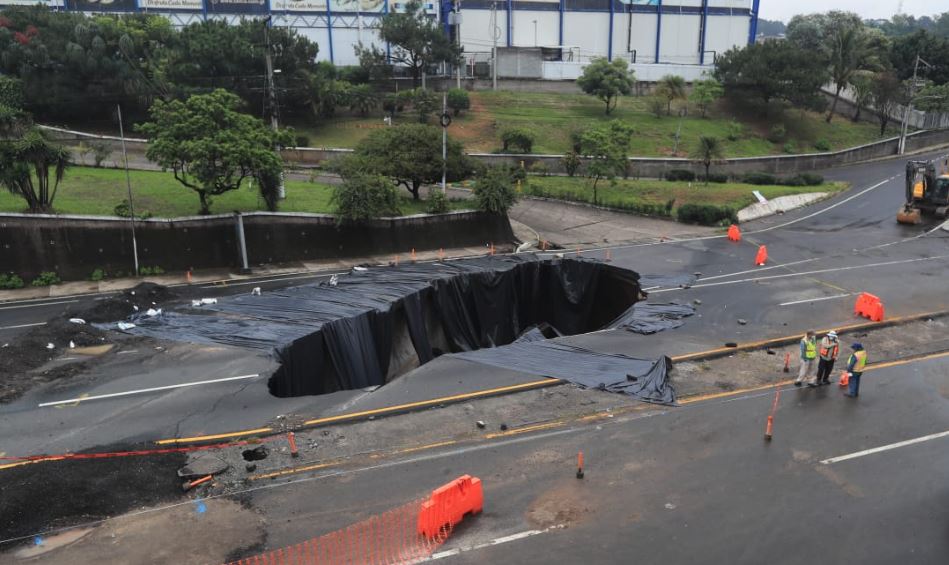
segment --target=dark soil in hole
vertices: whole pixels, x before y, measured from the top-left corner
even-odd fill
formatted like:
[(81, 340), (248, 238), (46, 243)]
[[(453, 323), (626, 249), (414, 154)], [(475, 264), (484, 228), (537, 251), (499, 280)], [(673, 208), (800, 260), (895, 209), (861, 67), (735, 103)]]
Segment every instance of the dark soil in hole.
[(252, 449), (245, 450), (242, 452), (242, 456), (245, 461), (259, 461), (267, 458), (269, 453), (265, 446), (259, 446), (259, 447)]
[[(133, 509), (180, 499), (182, 495), (180, 481), (176, 474), (177, 469), (185, 464), (187, 456), (181, 453), (99, 459), (77, 459), (36, 463), (0, 471), (0, 540), (42, 533), (54, 528), (75, 525), (118, 515)], [(147, 448), (142, 445), (127, 445), (99, 447), (95, 451), (116, 451)]]

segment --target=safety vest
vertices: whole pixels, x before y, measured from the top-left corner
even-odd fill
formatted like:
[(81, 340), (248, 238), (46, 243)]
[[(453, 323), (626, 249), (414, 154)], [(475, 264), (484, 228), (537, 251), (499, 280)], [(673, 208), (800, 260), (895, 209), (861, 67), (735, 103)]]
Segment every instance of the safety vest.
[[(820, 352), (821, 357), (826, 358), (832, 359), (836, 359), (838, 355), (839, 348), (839, 344), (835, 342), (831, 350), (825, 347), (821, 347)], [(831, 351), (833, 355), (828, 355)]]
[(817, 344), (815, 339), (809, 340), (805, 339), (805, 359), (815, 359), (817, 355)]
[(856, 361), (853, 366), (852, 372), (857, 373), (862, 373), (866, 365), (867, 354), (865, 350), (860, 350), (854, 352), (851, 356), (851, 360), (856, 359)]

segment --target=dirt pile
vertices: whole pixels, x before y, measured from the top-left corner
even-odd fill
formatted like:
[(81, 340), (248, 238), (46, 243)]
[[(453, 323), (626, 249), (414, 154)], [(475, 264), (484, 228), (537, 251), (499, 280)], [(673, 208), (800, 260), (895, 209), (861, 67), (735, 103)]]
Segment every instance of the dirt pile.
[(158, 308), (166, 303), (177, 299), (178, 295), (166, 287), (152, 283), (144, 282), (126, 291), (98, 302), (87, 308), (75, 310), (71, 315), (83, 319), (88, 322), (97, 323), (113, 322), (126, 319), (138, 309), (144, 311), (150, 308)]

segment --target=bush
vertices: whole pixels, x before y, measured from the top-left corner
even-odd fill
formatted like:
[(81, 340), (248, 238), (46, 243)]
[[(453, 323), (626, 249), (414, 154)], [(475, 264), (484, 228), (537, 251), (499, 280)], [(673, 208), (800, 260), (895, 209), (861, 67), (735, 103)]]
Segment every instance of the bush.
[(786, 142), (782, 147), (782, 149), (785, 153), (790, 154), (794, 154), (796, 150), (796, 149), (793, 143), (789, 142)]
[(91, 274), (89, 278), (90, 281), (96, 282), (104, 280), (106, 278), (106, 274), (104, 270), (100, 268), (96, 268)]
[(706, 178), (704, 175), (698, 178), (698, 180), (703, 182), (720, 183), (728, 183), (728, 175), (724, 174), (720, 174), (710, 173)]
[(92, 151), (95, 165), (96, 168), (100, 168), (105, 161), (107, 159), (112, 155), (113, 150), (110, 144), (104, 141), (95, 141), (90, 142), (89, 146)]
[(733, 222), (737, 221), (737, 216), (734, 210), (724, 206), (701, 204), (684, 204), (677, 209), (677, 217), (680, 222), (711, 226), (718, 225), (724, 222)]
[(455, 88), (447, 90), (447, 105), (453, 112), (455, 116), (458, 116), (462, 110), (466, 110), (470, 109), (470, 99), (467, 90)]
[(336, 213), (339, 224), (346, 220), (353, 221), (365, 220), (382, 217), (399, 215), (397, 190), (395, 184), (384, 176), (364, 173), (345, 176), (342, 183), (334, 187), (331, 202), (336, 205)]
[(531, 173), (540, 176), (549, 176), (549, 169), (545, 163), (541, 161), (536, 161), (531, 164), (529, 169)]
[(302, 134), (295, 134), (294, 139), (295, 147), (310, 147), (310, 139), (308, 135)]
[(787, 134), (786, 127), (782, 124), (776, 124), (770, 128), (767, 139), (774, 143), (778, 143), (784, 141)]
[(444, 192), (438, 187), (432, 187), (429, 192), (429, 197), (427, 201), (427, 211), (431, 214), (443, 214), (448, 212), (450, 208), (448, 199)]
[(568, 132), (568, 137), (570, 141), (572, 152), (578, 154), (582, 154), (582, 140), (585, 130), (580, 127), (575, 126)]
[(165, 271), (159, 266), (147, 267), (149, 266), (143, 266), (139, 268), (139, 276), (154, 276), (164, 274)]
[(802, 173), (796, 176), (803, 178), (804, 180), (804, 185), (809, 186), (816, 186), (820, 185), (824, 183), (824, 177), (821, 175), (813, 173)]
[(481, 176), (477, 179), (473, 190), (477, 206), (480, 211), (497, 214), (504, 214), (513, 206), (517, 199), (517, 195), (514, 188), (515, 180), (511, 173), (511, 169), (503, 167), (487, 167)]
[[(116, 216), (126, 218), (130, 217), (130, 204), (128, 199), (124, 199), (120, 204), (116, 205), (113, 211)], [(152, 217), (151, 211), (143, 210), (136, 214), (136, 218), (144, 220)]]
[(666, 101), (664, 98), (657, 96), (648, 96), (646, 103), (648, 111), (653, 114), (657, 118), (661, 118), (664, 114), (666, 110)]
[(742, 181), (747, 184), (758, 185), (773, 185), (777, 184), (777, 180), (774, 175), (767, 173), (747, 173), (742, 177)]
[(503, 130), (501, 134), (502, 147), (501, 152), (527, 153), (531, 152), (535, 138), (534, 133), (526, 129), (513, 127)]
[(819, 151), (826, 152), (831, 150), (831, 146), (828, 140), (824, 139), (819, 139), (814, 144), (814, 148)]
[(571, 151), (564, 155), (561, 159), (561, 163), (564, 168), (566, 173), (571, 177), (575, 176), (582, 164), (582, 160), (577, 152)]
[(31, 286), (38, 287), (59, 284), (61, 280), (56, 272), (49, 271), (45, 272), (41, 272), (31, 283)]
[(428, 89), (422, 88), (418, 88), (413, 91), (412, 103), (414, 108), (418, 114), (418, 122), (424, 124), (428, 123), (432, 114), (438, 109), (439, 103), (438, 97), (433, 92)]
[(664, 176), (667, 181), (694, 181), (696, 178), (696, 174), (689, 170), (673, 169), (674, 170), (667, 171)]
[(733, 119), (728, 125), (727, 130), (727, 134), (726, 136), (729, 141), (737, 141), (742, 138), (744, 130), (743, 126)]
[(24, 281), (18, 275), (14, 274), (4, 274), (0, 273), (0, 289), (16, 289), (24, 287)]

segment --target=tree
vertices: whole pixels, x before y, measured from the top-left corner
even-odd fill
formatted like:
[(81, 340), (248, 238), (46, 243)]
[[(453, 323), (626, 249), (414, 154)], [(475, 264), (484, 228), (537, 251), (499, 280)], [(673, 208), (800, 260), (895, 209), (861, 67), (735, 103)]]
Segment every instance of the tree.
[(166, 170), (171, 169), (176, 180), (185, 187), (197, 193), (200, 201), (200, 214), (209, 214), (212, 197), (238, 188), (245, 179), (253, 178), (271, 180), (281, 173), (282, 161), (274, 146), (289, 144), (292, 138), (288, 132), (275, 132), (258, 119), (238, 111), (242, 101), (235, 95), (220, 89), (208, 94), (191, 96), (185, 101), (157, 101), (150, 110), (151, 121), (139, 125), (137, 129), (149, 137), (149, 146), (145, 156)]
[(920, 110), (930, 112), (945, 112), (949, 111), (949, 83), (941, 85), (928, 85), (921, 89), (916, 100), (916, 107)]
[[(419, 191), (423, 184), (440, 182), (442, 174), (442, 132), (440, 127), (417, 124), (404, 124), (377, 130), (358, 143), (355, 149), (355, 155), (363, 159), (364, 166), (367, 171), (391, 178), (396, 184), (403, 185), (412, 195), (415, 200), (419, 199)], [(447, 146), (447, 180), (458, 180), (468, 175), (471, 167), (460, 143), (449, 139)]]
[(392, 67), (387, 60), (385, 51), (373, 44), (365, 47), (361, 41), (354, 46), (354, 51), (366, 81), (375, 80), (381, 80), (391, 78), (392, 72)]
[(495, 214), (504, 214), (517, 202), (517, 195), (515, 189), (515, 181), (512, 176), (509, 168), (501, 166), (489, 166), (477, 177), (473, 191), (479, 211)]
[(872, 105), (872, 91), (873, 87), (874, 73), (867, 71), (858, 71), (850, 78), (850, 84), (854, 94), (854, 104), (856, 108), (852, 121), (857, 122), (860, 120), (862, 108)]
[(392, 45), (390, 60), (394, 63), (408, 66), (416, 87), (423, 72), (428, 68), (439, 63), (457, 64), (461, 56), (461, 47), (454, 43), (442, 30), (436, 21), (426, 16), (421, 0), (409, 0), (404, 6), (404, 11), (400, 12), (391, 11), (382, 17), (379, 29), (380, 39)]
[(367, 84), (360, 84), (348, 87), (345, 91), (344, 97), (349, 101), (350, 110), (358, 113), (363, 116), (367, 116), (372, 109), (376, 106), (376, 96), (371, 86)]
[(820, 52), (829, 63), (830, 77), (836, 87), (826, 121), (830, 123), (842, 90), (849, 85), (854, 74), (861, 69), (872, 70), (880, 70), (880, 56), (885, 50), (885, 39), (880, 31), (868, 29), (857, 14), (840, 11), (832, 11), (825, 14), (814, 14), (806, 16), (795, 16), (789, 24), (788, 39), (802, 49)]
[(340, 222), (347, 221), (358, 221), (390, 216), (399, 216), (398, 197), (395, 185), (384, 176), (364, 173), (359, 173), (352, 176), (344, 177), (343, 182), (335, 186), (331, 200), (336, 207), (336, 213)]
[(871, 95), (871, 100), (880, 122), (880, 136), (884, 135), (892, 114), (905, 97), (905, 91), (902, 84), (893, 72), (882, 72), (876, 74), (872, 82)]
[(727, 95), (744, 96), (761, 101), (765, 115), (772, 101), (783, 100), (799, 106), (810, 108), (820, 108), (825, 103), (820, 90), (829, 78), (826, 61), (817, 53), (806, 51), (791, 42), (770, 41), (729, 50), (717, 59), (714, 75), (723, 85)]
[(893, 39), (889, 54), (890, 62), (899, 80), (907, 80), (913, 76), (915, 62), (918, 55), (933, 67), (920, 66), (919, 76), (929, 80), (938, 85), (949, 82), (949, 38), (940, 37), (924, 30), (920, 30), (911, 34)]
[[(4, 186), (10, 193), (20, 196), (26, 201), (30, 212), (52, 212), (59, 185), (70, 162), (69, 152), (61, 146), (51, 142), (39, 128), (29, 127), (24, 133), (15, 137), (0, 139), (0, 185)], [(49, 170), (53, 169), (52, 180)], [(6, 131), (19, 129), (15, 127)]]
[(585, 153), (590, 159), (586, 169), (586, 176), (592, 179), (593, 201), (594, 205), (598, 204), (597, 185), (600, 179), (606, 179), (612, 181), (616, 176), (624, 174), (627, 170), (629, 145), (633, 131), (631, 127), (618, 120), (614, 120), (609, 123), (595, 126), (585, 131), (582, 138), (582, 145)]
[(617, 104), (619, 96), (630, 94), (635, 83), (635, 76), (633, 71), (629, 70), (627, 62), (619, 58), (609, 61), (605, 58), (594, 58), (588, 65), (584, 67), (582, 75), (577, 79), (577, 83), (583, 92), (594, 96), (604, 102), (606, 106), (606, 115), (610, 114)]
[(667, 115), (671, 115), (671, 105), (674, 100), (682, 99), (686, 99), (686, 84), (683, 77), (675, 75), (665, 75), (658, 81), (656, 89), (656, 95), (666, 100), (667, 108)]
[(702, 118), (706, 117), (708, 108), (717, 100), (724, 95), (724, 88), (721, 83), (714, 78), (710, 77), (708, 78), (694, 81), (692, 91), (688, 98), (701, 109)]
[(721, 140), (713, 136), (700, 136), (697, 144), (692, 153), (693, 157), (701, 161), (705, 169), (705, 184), (707, 187), (709, 180), (709, 172), (711, 164), (715, 161), (722, 159), (723, 155), (723, 149)]

